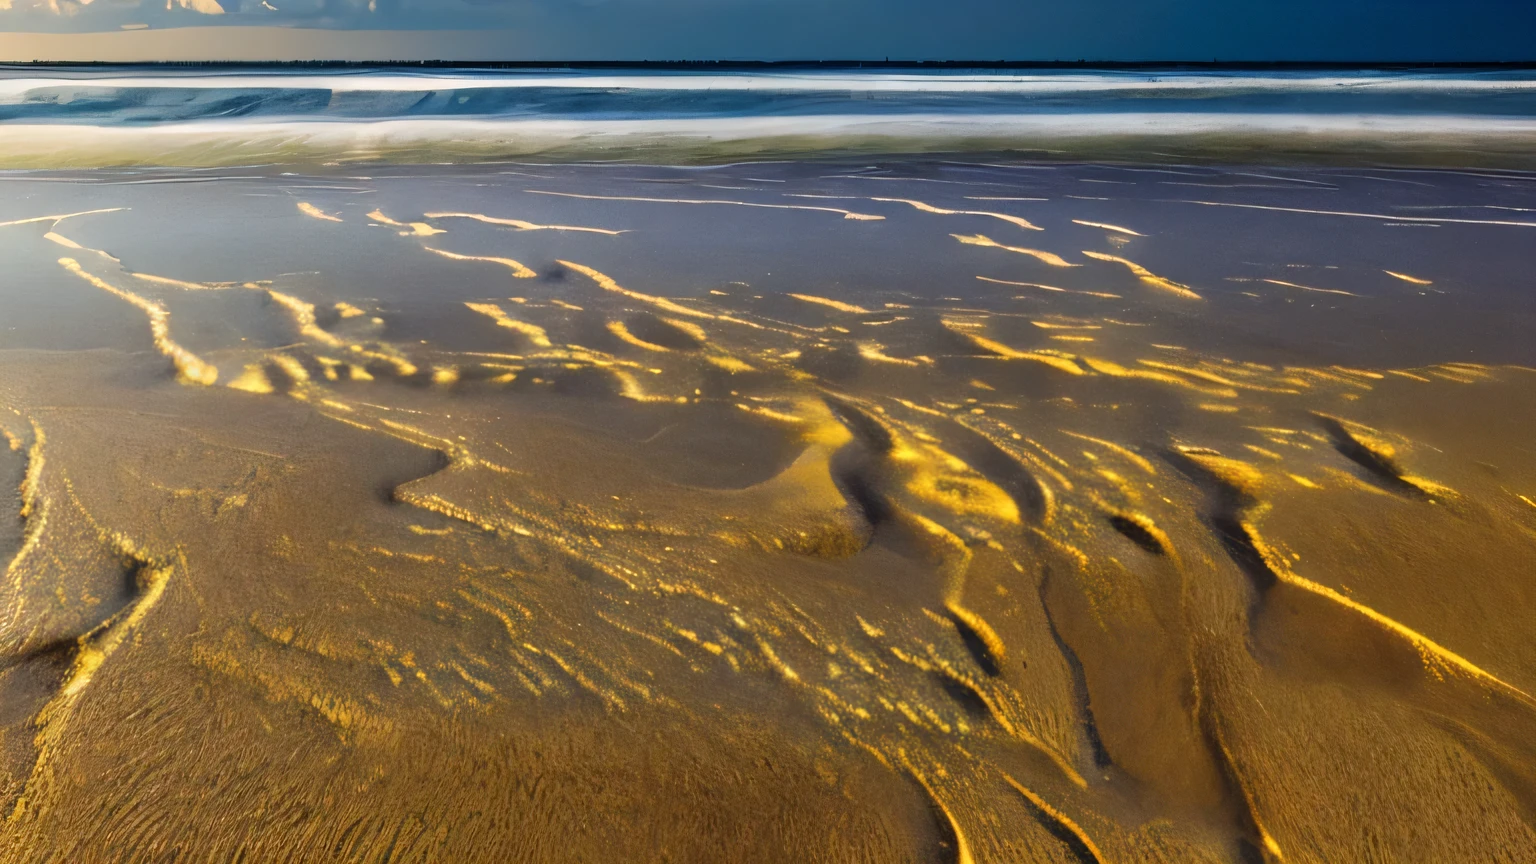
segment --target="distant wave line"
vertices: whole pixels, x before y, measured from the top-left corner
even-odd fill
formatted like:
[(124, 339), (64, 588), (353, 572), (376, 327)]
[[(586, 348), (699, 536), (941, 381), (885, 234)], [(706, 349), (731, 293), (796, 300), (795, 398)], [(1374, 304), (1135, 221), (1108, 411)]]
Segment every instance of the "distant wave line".
[(13, 138), (22, 133), (39, 135), (51, 130), (79, 136), (113, 133), (126, 138), (173, 134), (311, 135), (369, 132), (383, 138), (392, 133), (434, 133), (423, 138), (470, 133), (540, 133), (553, 137), (592, 134), (760, 137), (771, 135), (869, 134), (953, 138), (992, 134), (1058, 137), (1121, 135), (1170, 138), (1194, 134), (1228, 133), (1389, 134), (1411, 134), (1420, 139), (1447, 136), (1536, 134), (1536, 118), (1446, 114), (1426, 115), (1247, 112), (1160, 112), (1078, 111), (1055, 114), (1024, 112), (962, 113), (922, 112), (899, 114), (791, 114), (607, 119), (506, 116), (344, 118), (320, 116), (242, 120), (219, 118), (184, 120), (140, 125), (82, 124), (63, 122), (0, 123), (0, 133)]
[(0, 78), (0, 99), (48, 88), (327, 90), (333, 92), (422, 92), (439, 90), (560, 88), (565, 89), (764, 92), (863, 92), (1060, 94), (1171, 91), (1214, 91), (1291, 93), (1384, 92), (1482, 93), (1536, 92), (1536, 77), (1506, 77), (1446, 74), (1280, 75), (1259, 73), (1151, 73), (1125, 72), (1042, 74), (745, 73), (733, 74), (676, 72), (626, 75), (580, 73), (464, 72), (382, 73), (362, 70), (330, 74), (212, 73), (104, 76), (88, 74), (30, 75)]

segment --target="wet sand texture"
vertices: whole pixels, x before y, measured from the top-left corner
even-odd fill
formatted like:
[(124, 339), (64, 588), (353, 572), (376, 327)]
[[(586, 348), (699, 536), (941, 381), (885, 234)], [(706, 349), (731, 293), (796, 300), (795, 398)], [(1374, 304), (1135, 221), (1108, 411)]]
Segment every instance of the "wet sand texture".
[(1536, 859), (1536, 449), (1536, 304), (1530, 293), (1536, 181), (1510, 172), (1201, 169), (896, 162), (746, 165), (715, 168), (501, 166), (283, 175), (251, 171), (12, 175), (0, 211), (0, 481), (0, 723), (0, 860), (1156, 862), (1529, 861)]

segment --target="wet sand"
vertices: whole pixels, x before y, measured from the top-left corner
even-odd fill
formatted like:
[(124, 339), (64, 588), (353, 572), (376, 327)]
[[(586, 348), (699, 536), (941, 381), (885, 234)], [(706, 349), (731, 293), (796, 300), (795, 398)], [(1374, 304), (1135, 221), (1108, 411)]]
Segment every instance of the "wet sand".
[(1536, 338), (1536, 175), (1496, 171), (1137, 167), (931, 161), (771, 163), (700, 168), (581, 165), (19, 173), (0, 177), (0, 478), (17, 493), (0, 501), (0, 860), (635, 861), (1526, 861), (1536, 858)]

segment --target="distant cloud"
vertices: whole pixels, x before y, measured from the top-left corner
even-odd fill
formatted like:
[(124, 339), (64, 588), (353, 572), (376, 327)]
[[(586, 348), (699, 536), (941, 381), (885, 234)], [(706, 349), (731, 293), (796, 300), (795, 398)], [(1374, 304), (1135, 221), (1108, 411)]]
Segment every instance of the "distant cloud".
[[(99, 29), (93, 26), (99, 18), (103, 24), (110, 18), (129, 12), (138, 11), (149, 5), (148, 0), (0, 0), (0, 12), (9, 12), (23, 20), (27, 17), (44, 15), (67, 19), (76, 19), (80, 30)], [(173, 3), (180, 8), (203, 15), (221, 15), (226, 10), (215, 0), (166, 0), (166, 8), (171, 9)], [(0, 19), (0, 24), (7, 23)]]
[[(255, 29), (244, 32), (274, 59), (331, 57), (326, 37), (283, 36), (282, 29), (419, 33), (409, 37), (371, 36), (347, 41), (349, 52), (373, 41), (377, 57), (464, 57), (490, 60), (807, 59), (1155, 60), (1536, 61), (1536, 2), (1529, 0), (1029, 0), (0, 0), (0, 33), (115, 33), (143, 45), (169, 46), (177, 40), (148, 40), (126, 28), (279, 28), (257, 39)], [(250, 52), (233, 38), (207, 44), (206, 50), (244, 56)], [(12, 60), (33, 49), (23, 40), (0, 58)], [(187, 33), (188, 51), (200, 51), (206, 36)]]

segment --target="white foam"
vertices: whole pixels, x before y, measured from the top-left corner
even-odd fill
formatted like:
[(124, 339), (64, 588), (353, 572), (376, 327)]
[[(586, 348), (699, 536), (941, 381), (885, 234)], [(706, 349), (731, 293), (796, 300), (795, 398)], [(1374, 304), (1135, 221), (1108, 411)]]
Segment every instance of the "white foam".
[(582, 158), (753, 156), (843, 148), (904, 152), (1017, 149), (1099, 143), (1105, 146), (1142, 145), (1195, 151), (1211, 145), (1322, 152), (1358, 145), (1383, 154), (1485, 147), (1518, 153), (1536, 150), (1536, 119), (1446, 115), (1424, 116), (1325, 114), (1103, 112), (1054, 114), (975, 114), (837, 115), (619, 120), (421, 118), (381, 120), (205, 121), (137, 126), (50, 124), (0, 124), (0, 167), (37, 168), (136, 165), (194, 166), (381, 159), (439, 162), (546, 154)]
[(1000, 74), (803, 72), (799, 73), (661, 73), (622, 75), (575, 72), (357, 72), (316, 75), (308, 73), (183, 73), (172, 70), (127, 76), (58, 72), (40, 76), (29, 71), (12, 76), (0, 74), (0, 98), (17, 99), (35, 91), (62, 88), (310, 89), (337, 92), (421, 92), (438, 90), (550, 88), (671, 91), (949, 93), (1049, 95), (1216, 91), (1273, 93), (1416, 92), (1454, 94), (1536, 92), (1536, 75), (1515, 77), (1433, 73), (1417, 74), (1368, 73), (1327, 75), (1262, 73), (1234, 74), (1124, 72)]

